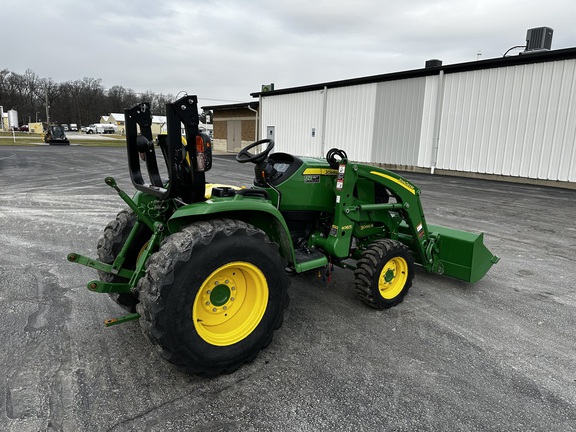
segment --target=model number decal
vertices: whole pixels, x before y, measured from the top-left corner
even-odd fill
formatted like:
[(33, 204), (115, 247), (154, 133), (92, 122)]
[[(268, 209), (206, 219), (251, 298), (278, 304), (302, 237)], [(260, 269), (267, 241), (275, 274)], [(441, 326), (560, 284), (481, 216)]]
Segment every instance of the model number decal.
[(304, 183), (320, 183), (320, 175), (307, 175), (305, 176), (304, 177)]
[(321, 175), (336, 176), (338, 173), (338, 171), (334, 169), (324, 168), (308, 168), (304, 170), (303, 175)]
[(415, 187), (403, 179), (397, 178), (395, 178), (389, 175), (382, 173), (374, 171), (371, 171), (370, 174), (376, 175), (383, 178), (387, 179), (397, 184), (416, 196), (416, 191)]

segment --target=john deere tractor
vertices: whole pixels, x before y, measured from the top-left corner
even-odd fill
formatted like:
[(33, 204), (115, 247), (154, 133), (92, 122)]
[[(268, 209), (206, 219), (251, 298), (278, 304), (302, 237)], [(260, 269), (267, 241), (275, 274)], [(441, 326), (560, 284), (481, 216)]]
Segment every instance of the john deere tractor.
[[(87, 283), (90, 291), (108, 294), (129, 313), (123, 317), (105, 321), (110, 325), (138, 319), (144, 333), (167, 360), (187, 373), (208, 376), (231, 372), (255, 358), (272, 340), (273, 332), (283, 324), (283, 310), (287, 307), (290, 275), (313, 271), (326, 272), (334, 265), (353, 270), (355, 279), (354, 288), (361, 302), (375, 309), (391, 308), (403, 300), (412, 284), (416, 264), (428, 272), (438, 273), (471, 282), (480, 280), (498, 259), (484, 245), (482, 235), (427, 224), (419, 197), (421, 191), (413, 183), (390, 171), (350, 161), (343, 150), (331, 149), (325, 159), (301, 157), (281, 152), (272, 153), (274, 142), (269, 139), (254, 142), (235, 155), (238, 163), (254, 163), (254, 184), (247, 188), (207, 185), (204, 174), (213, 166), (210, 138), (198, 131), (197, 96), (187, 96), (167, 105), (167, 134), (152, 138), (150, 104), (143, 103), (125, 111), (128, 167), (136, 192), (132, 198), (119, 188), (113, 178), (105, 178), (106, 184), (115, 189), (127, 206), (105, 229), (97, 245), (98, 260), (70, 253), (67, 260), (98, 269), (99, 279)], [(166, 162), (160, 171), (157, 160)], [(160, 149), (162, 157), (157, 158), (156, 149)]]

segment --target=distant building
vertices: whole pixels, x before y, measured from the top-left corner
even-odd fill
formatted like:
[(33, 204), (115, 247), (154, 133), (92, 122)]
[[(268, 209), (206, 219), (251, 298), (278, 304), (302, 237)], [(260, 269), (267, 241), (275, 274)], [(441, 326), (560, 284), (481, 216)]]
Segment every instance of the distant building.
[[(124, 135), (125, 133), (125, 113), (111, 113), (107, 116), (102, 116), (101, 118), (102, 123), (114, 124), (118, 131), (118, 133)], [(151, 127), (153, 136), (166, 131), (165, 125), (166, 123), (166, 116), (153, 116), (152, 121)], [(102, 120), (106, 119), (106, 121), (102, 121)]]
[[(205, 111), (209, 110), (213, 112), (213, 146), (215, 150), (230, 152), (237, 152), (250, 143), (258, 140), (258, 102), (247, 102), (243, 103), (201, 107)], [(201, 123), (201, 127), (206, 126)]]
[(124, 135), (125, 133), (125, 115), (122, 113), (111, 113), (108, 117), (108, 122), (116, 125), (117, 129), (118, 129), (118, 133)]

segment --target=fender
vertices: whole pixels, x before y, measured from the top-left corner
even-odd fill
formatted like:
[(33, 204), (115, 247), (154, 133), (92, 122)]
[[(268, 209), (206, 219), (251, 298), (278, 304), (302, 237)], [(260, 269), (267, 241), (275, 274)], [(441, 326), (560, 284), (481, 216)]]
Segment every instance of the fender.
[(229, 198), (214, 198), (201, 202), (194, 203), (181, 207), (173, 213), (167, 223), (168, 230), (172, 233), (178, 232), (185, 226), (196, 221), (224, 217), (244, 221), (264, 231), (272, 241), (279, 245), (280, 253), (287, 261), (294, 263), (294, 250), (288, 227), (282, 215), (270, 201), (263, 198), (248, 196), (237, 195)]

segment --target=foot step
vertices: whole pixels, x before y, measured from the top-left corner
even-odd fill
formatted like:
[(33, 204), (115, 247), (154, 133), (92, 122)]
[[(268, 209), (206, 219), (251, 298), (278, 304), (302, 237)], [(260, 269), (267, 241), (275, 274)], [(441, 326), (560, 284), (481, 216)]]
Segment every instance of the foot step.
[(296, 264), (300, 264), (312, 261), (319, 259), (325, 258), (325, 255), (317, 249), (306, 249), (303, 248), (295, 250), (295, 254)]

